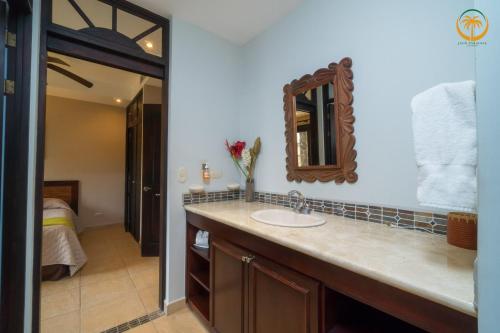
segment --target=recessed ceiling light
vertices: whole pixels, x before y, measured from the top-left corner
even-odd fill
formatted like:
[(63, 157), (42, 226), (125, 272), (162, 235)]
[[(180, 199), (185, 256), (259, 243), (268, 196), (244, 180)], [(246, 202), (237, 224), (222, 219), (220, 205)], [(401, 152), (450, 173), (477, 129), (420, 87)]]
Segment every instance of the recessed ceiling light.
[(153, 44), (151, 41), (146, 41), (146, 44), (145, 44), (147, 48), (152, 49), (154, 45)]
[(122, 99), (120, 98), (115, 98), (115, 102), (118, 103), (122, 103)]

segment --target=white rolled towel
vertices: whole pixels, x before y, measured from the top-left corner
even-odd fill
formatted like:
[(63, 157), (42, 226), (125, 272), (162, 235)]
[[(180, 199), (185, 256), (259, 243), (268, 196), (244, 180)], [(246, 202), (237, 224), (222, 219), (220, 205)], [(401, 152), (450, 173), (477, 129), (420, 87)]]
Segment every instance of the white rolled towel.
[(416, 159), (418, 170), (418, 178), (417, 199), (421, 205), (465, 212), (475, 212), (477, 205), (477, 141), (475, 99), (475, 81), (465, 81), (464, 82), (440, 84), (417, 95), (412, 99), (411, 104), (413, 112), (413, 128)]

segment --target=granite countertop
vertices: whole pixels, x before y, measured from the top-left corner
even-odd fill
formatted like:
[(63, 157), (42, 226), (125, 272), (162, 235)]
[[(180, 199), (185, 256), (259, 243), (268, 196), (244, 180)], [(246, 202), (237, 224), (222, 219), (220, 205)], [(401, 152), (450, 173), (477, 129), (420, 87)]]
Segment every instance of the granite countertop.
[(385, 225), (345, 218), (327, 214), (313, 213), (324, 217), (327, 222), (322, 226), (307, 228), (293, 228), (273, 226), (257, 222), (250, 217), (251, 213), (257, 210), (271, 208), (288, 209), (274, 205), (259, 203), (248, 203), (236, 200), (231, 201), (186, 205), (185, 210), (206, 217), (338, 266), (363, 275), (475, 317), (477, 316), (474, 306), (473, 262), (476, 256), (476, 251), (467, 250), (449, 245), (445, 237), (416, 231), (392, 228)]

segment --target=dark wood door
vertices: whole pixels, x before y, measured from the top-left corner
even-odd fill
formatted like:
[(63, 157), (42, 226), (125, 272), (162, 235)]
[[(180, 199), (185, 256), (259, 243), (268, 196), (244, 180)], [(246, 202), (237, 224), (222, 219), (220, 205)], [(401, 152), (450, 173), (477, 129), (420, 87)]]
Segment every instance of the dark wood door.
[(248, 311), (248, 333), (318, 333), (319, 311), (319, 282), (296, 272), (262, 258), (255, 258), (249, 266)]
[(246, 332), (245, 327), (246, 308), (245, 304), (247, 291), (247, 285), (248, 265), (242, 258), (248, 255), (247, 251), (221, 240), (213, 239), (211, 243), (211, 304), (210, 319), (211, 325), (217, 333), (241, 333)]
[(142, 143), (140, 98), (140, 94), (127, 108), (126, 154), (126, 172), (125, 217), (125, 229), (132, 234), (138, 242), (140, 238), (140, 204), (142, 188), (141, 187), (141, 153)]
[(161, 105), (153, 104), (143, 104), (143, 163), (142, 186), (142, 223), (141, 252), (143, 256), (159, 256), (160, 232), (160, 205), (161, 201), (160, 194), (161, 150)]
[(141, 206), (142, 184), (142, 152), (143, 144), (142, 146), (143, 134), (143, 123), (142, 125), (143, 117), (142, 92), (140, 92), (136, 98), (136, 107), (137, 117), (135, 129), (136, 133), (135, 142), (133, 143), (134, 147), (134, 175), (135, 183), (133, 184), (134, 198), (133, 206), (134, 204), (133, 227), (133, 235), (136, 241), (140, 243), (141, 227)]
[(135, 179), (135, 175), (134, 168), (135, 164), (133, 162), (135, 158), (135, 151), (133, 143), (135, 142), (136, 132), (135, 127), (128, 127), (126, 130), (126, 175), (125, 198), (125, 230), (133, 234), (134, 232), (133, 217), (135, 213), (134, 205), (135, 199), (135, 193), (134, 189)]

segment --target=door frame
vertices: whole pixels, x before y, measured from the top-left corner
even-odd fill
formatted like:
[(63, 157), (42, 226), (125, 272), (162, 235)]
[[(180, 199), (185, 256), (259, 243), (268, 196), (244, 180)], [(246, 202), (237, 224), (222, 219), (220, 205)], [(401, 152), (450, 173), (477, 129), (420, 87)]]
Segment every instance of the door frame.
[(78, 32), (73, 33), (69, 31), (52, 26), (48, 20), (51, 16), (51, 0), (42, 0), (42, 17), (40, 43), (40, 50), (38, 106), (37, 142), (35, 198), (36, 204), (34, 237), (35, 241), (33, 269), (34, 273), (33, 286), (33, 331), (38, 333), (39, 327), (40, 301), (40, 287), (42, 219), (44, 166), (46, 94), (47, 72), (46, 67), (48, 50), (100, 64), (154, 77), (163, 80), (162, 91), (161, 138), (161, 172), (160, 181), (161, 187), (160, 194), (161, 198), (160, 209), (160, 254), (159, 283), (160, 287), (158, 300), (160, 309), (164, 311), (164, 301), (166, 294), (166, 258), (167, 240), (166, 233), (167, 229), (166, 222), (167, 195), (168, 129), (169, 55), (170, 23), (168, 19), (159, 16), (145, 9), (122, 0), (104, 0), (110, 4), (118, 4), (137, 15), (143, 17), (147, 17), (162, 25), (163, 31), (162, 50), (163, 58), (152, 61), (146, 57), (142, 59), (134, 55), (93, 44), (90, 37), (84, 40)]
[[(2, 197), (3, 205), (2, 258), (0, 308), (0, 332), (23, 332), (25, 324), (26, 273), (27, 239), (28, 223), (27, 219), (28, 199), (28, 175), (30, 102), (32, 25), (33, 19), (30, 0), (8, 0), (9, 8), (8, 22), (9, 32), (16, 33), (16, 46), (7, 47), (8, 62), (6, 68), (6, 76), (11, 80), (15, 80), (15, 94), (5, 96), (5, 127), (4, 138), (5, 142), (4, 163), (4, 182), (2, 192), (9, 194)], [(3, 61), (0, 66), (6, 66)]]

